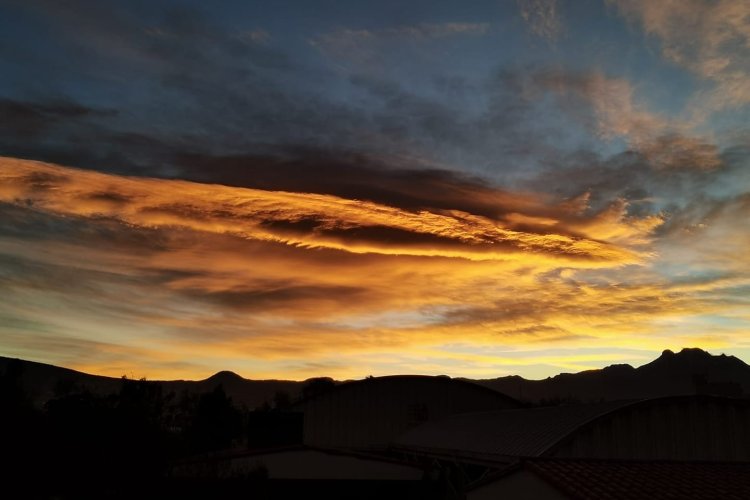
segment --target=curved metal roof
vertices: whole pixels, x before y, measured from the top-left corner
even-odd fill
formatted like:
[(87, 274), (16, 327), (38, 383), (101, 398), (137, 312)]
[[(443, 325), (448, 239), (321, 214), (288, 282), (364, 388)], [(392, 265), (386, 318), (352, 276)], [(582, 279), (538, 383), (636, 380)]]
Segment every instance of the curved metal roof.
[[(744, 408), (746, 409), (750, 407), (750, 400), (743, 398), (736, 398), (703, 394), (699, 395), (685, 395), (669, 396), (637, 400), (633, 401), (626, 405), (629, 410), (633, 410), (642, 409), (658, 405), (679, 404), (696, 404), (717, 403), (723, 405), (731, 405), (737, 408)], [(618, 408), (582, 423), (574, 430), (580, 432), (602, 420), (613, 417), (620, 408)], [(574, 433), (570, 432), (560, 437), (556, 442), (552, 443), (546, 451), (548, 454), (566, 443), (575, 437)]]
[(603, 418), (607, 418), (626, 408), (631, 409), (663, 404), (714, 401), (746, 407), (750, 404), (748, 400), (702, 395), (674, 396), (641, 400), (632, 400), (523, 409), (513, 409), (459, 414), (423, 424), (404, 433), (393, 444), (394, 448), (481, 462), (507, 462), (519, 457), (539, 457), (571, 439), (577, 432)]
[(393, 444), (395, 448), (480, 460), (496, 460), (505, 461), (511, 457), (539, 456), (581, 426), (599, 417), (633, 403), (632, 400), (600, 403), (478, 412), (455, 415), (421, 425), (402, 434)]

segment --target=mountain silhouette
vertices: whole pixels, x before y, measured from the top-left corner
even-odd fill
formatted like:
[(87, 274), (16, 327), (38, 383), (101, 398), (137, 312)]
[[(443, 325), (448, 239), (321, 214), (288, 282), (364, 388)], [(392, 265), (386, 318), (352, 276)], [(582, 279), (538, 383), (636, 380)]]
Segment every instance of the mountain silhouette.
[(222, 383), (222, 384), (226, 383), (230, 384), (240, 382), (246, 380), (242, 377), (234, 372), (230, 371), (220, 371), (208, 378), (206, 381), (213, 382)]
[[(0, 374), (4, 373), (12, 363), (20, 363), (24, 389), (35, 404), (40, 405), (49, 400), (66, 393), (84, 390), (101, 395), (117, 393), (123, 385), (123, 379), (119, 378), (93, 375), (47, 364), (4, 357), (0, 356)], [(213, 391), (219, 384), (236, 405), (250, 409), (254, 409), (272, 401), (280, 393), (285, 393), (291, 398), (297, 397), (308, 382), (304, 381), (270, 380), (256, 380), (246, 379), (231, 371), (221, 371), (206, 379), (195, 381), (184, 380), (162, 381), (150, 381), (161, 386), (165, 393), (173, 392), (178, 395), (183, 393), (200, 394)]]
[(709, 394), (735, 397), (750, 393), (750, 366), (734, 356), (713, 355), (699, 348), (684, 348), (678, 354), (666, 349), (656, 360), (636, 368), (626, 364), (616, 364), (601, 369), (589, 370), (573, 374), (565, 373), (542, 380), (528, 380), (518, 376), (511, 376), (480, 380), (476, 382), (522, 400), (534, 402), (589, 401), (647, 398), (674, 395), (697, 394)]
[[(637, 368), (624, 364), (615, 364), (604, 368), (574, 373), (565, 373), (542, 380), (528, 380), (518, 376), (509, 376), (480, 380), (464, 379), (490, 388), (518, 399), (534, 403), (581, 402), (647, 398), (672, 395), (703, 394), (738, 396), (750, 394), (750, 366), (734, 356), (713, 355), (699, 348), (684, 348), (678, 354), (666, 349), (656, 360)], [(300, 398), (306, 388), (320, 379), (302, 381), (246, 379), (231, 371), (221, 371), (206, 379), (197, 381), (176, 380), (172, 381), (152, 381), (161, 385), (165, 392), (198, 394), (208, 392), (220, 385), (235, 404), (252, 409), (271, 403), (282, 393), (292, 399)], [(5, 372), (11, 363), (21, 363), (24, 388), (35, 403), (41, 404), (65, 392), (84, 389), (97, 394), (110, 394), (119, 391), (123, 381), (119, 378), (99, 376), (41, 363), (0, 357), (0, 373)]]

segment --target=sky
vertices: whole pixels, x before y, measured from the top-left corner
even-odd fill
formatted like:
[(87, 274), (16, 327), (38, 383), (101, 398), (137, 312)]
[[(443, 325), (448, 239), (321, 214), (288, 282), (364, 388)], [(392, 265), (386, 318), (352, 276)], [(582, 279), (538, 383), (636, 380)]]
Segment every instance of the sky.
[(406, 373), (488, 378), (514, 374), (536, 379), (619, 363), (645, 364), (665, 349), (695, 347), (750, 358), (750, 3), (733, 0), (432, 0), (394, 1), (0, 0), (0, 354), (111, 376), (200, 379), (227, 369), (249, 378), (351, 378)]

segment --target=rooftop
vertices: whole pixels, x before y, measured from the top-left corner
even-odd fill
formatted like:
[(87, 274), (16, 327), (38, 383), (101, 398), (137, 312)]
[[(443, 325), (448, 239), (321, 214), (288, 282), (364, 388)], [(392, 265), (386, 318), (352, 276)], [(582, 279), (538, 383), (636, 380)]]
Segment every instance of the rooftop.
[(538, 456), (582, 425), (598, 417), (632, 403), (632, 401), (609, 402), (523, 409), (501, 410), (460, 414), (451, 416), (413, 428), (401, 435), (393, 444), (397, 448), (484, 460), (496, 459), (502, 461), (506, 457)]
[(740, 500), (750, 498), (750, 463), (642, 461), (583, 460), (537, 458), (524, 461), (523, 466), (574, 500), (599, 500), (605, 498), (615, 500), (674, 500), (678, 499), (711, 500)]

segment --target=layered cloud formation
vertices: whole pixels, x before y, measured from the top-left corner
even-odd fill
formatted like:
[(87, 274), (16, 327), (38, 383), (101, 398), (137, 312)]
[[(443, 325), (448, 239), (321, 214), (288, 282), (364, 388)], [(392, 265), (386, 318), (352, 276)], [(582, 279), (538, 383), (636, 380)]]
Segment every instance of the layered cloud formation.
[[(423, 208), (417, 209), (321, 194), (275, 191), (107, 174), (18, 159), (0, 159), (0, 196), (7, 225), (0, 249), (10, 270), (3, 290), (11, 299), (3, 310), (9, 342), (31, 351), (42, 341), (61, 345), (61, 355), (73, 357), (77, 366), (98, 371), (124, 370), (134, 355), (154, 373), (191, 373), (190, 352), (234, 364), (252, 360), (260, 373), (268, 376), (282, 371), (300, 377), (325, 369), (342, 377), (356, 374), (333, 353), (343, 353), (375, 372), (391, 356), (427, 372), (455, 363), (477, 376), (510, 360), (481, 353), (499, 343), (531, 346), (580, 345), (602, 338), (623, 348), (641, 345), (648, 339), (633, 335), (656, 320), (674, 318), (708, 308), (695, 295), (743, 285), (743, 281), (670, 283), (645, 269), (656, 259), (652, 238), (663, 222), (659, 216), (629, 216), (622, 200), (599, 212), (589, 210), (585, 197), (550, 205), (542, 195), (495, 191), (467, 182), (442, 189), (460, 188), (479, 207), (482, 197), (497, 200), (495, 215), (430, 207), (446, 202), (438, 197), (430, 204), (429, 191), (421, 190)], [(561, 366), (581, 367), (561, 356)], [(24, 328), (36, 331), (24, 339)]]
[[(24, 205), (60, 216), (111, 218), (136, 227), (157, 228), (176, 226), (209, 233), (228, 234), (254, 240), (278, 242), (299, 247), (336, 249), (354, 253), (458, 257), (474, 260), (504, 260), (534, 256), (572, 263), (577, 259), (619, 263), (636, 263), (640, 258), (627, 244), (644, 243), (651, 230), (661, 223), (659, 217), (626, 217), (621, 201), (599, 214), (584, 218), (576, 205), (544, 206), (528, 195), (506, 200), (508, 213), (498, 213), (495, 219), (452, 209), (410, 211), (367, 201), (347, 199), (326, 195), (225, 187), (172, 180), (129, 178), (6, 158), (2, 160), (0, 201)], [(490, 193), (491, 197), (501, 200), (504, 193)]]
[(41, 0), (8, 3), (0, 24), (0, 246), (0, 353), (113, 375), (198, 378), (226, 368), (250, 377), (360, 376), (404, 372), (480, 376), (516, 373), (536, 377), (623, 361), (638, 364), (665, 348), (714, 347), (747, 358), (750, 354), (748, 296), (750, 289), (750, 132), (747, 128), (747, 9), (739, 2), (567, 2), (560, 0), (478, 1), (473, 6), (352, 2), (331, 11), (299, 1), (289, 10), (238, 5), (210, 12), (158, 2), (102, 4), (80, 0), (65, 5)]

